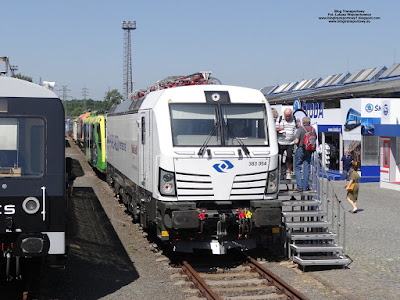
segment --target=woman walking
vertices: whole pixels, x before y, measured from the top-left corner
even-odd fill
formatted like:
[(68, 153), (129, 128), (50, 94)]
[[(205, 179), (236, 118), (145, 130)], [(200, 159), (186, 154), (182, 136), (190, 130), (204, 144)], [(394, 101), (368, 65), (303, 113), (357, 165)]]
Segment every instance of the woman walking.
[[(360, 177), (357, 171), (357, 166), (352, 165), (351, 168), (352, 172), (350, 174), (348, 185), (346, 186), (347, 194), (347, 201), (351, 204), (352, 208), (353, 209), (349, 211), (352, 213), (356, 213), (357, 211), (357, 207), (356, 203), (358, 198), (359, 188), (359, 183)], [(350, 188), (353, 183), (354, 185), (353, 189)]]

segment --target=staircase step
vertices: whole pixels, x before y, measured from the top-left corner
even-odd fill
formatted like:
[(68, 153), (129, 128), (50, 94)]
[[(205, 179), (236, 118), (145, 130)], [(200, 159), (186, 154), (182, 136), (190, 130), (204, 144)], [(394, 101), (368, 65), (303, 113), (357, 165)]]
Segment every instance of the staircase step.
[(348, 258), (344, 256), (334, 255), (330, 256), (300, 256), (302, 257), (294, 256), (293, 258), (293, 262), (303, 266), (320, 265), (328, 266), (339, 265), (344, 266), (342, 265), (347, 265), (351, 263), (351, 259)]
[(287, 228), (329, 228), (331, 224), (330, 222), (320, 221), (316, 221), (318, 222), (285, 222), (286, 229)]
[(281, 200), (282, 206), (320, 206), (321, 204), (321, 202), (317, 200)]
[(285, 218), (294, 217), (322, 217), (327, 215), (328, 214), (322, 211), (312, 210), (300, 210), (298, 211), (286, 211), (282, 212), (282, 216), (287, 217)]
[(280, 179), (279, 182), (281, 184), (296, 184), (296, 179), (294, 178), (290, 179)]
[(327, 244), (290, 244), (290, 248), (298, 253), (303, 253), (322, 252), (338, 252), (343, 250), (343, 247), (335, 244), (331, 244), (329, 243)]
[(310, 190), (299, 192), (295, 190), (280, 190), (278, 195), (281, 196), (317, 196), (318, 194), (318, 192), (314, 190)]
[(288, 233), (287, 236), (289, 238), (293, 241), (302, 240), (333, 240), (337, 238), (337, 234), (329, 232), (304, 232), (300, 233)]

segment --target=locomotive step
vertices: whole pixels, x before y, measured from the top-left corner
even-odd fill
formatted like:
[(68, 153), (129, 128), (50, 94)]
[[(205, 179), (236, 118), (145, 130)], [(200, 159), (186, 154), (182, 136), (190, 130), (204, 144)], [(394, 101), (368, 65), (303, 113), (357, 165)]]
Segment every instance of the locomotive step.
[(337, 234), (329, 232), (302, 232), (298, 233), (288, 233), (287, 236), (289, 238), (293, 241), (306, 240), (333, 240), (337, 238)]
[(327, 244), (290, 244), (290, 248), (298, 253), (303, 253), (322, 252), (338, 252), (343, 250), (343, 247), (335, 244), (331, 244), (329, 243)]
[(319, 221), (317, 222), (286, 222), (285, 224), (286, 228), (328, 228), (331, 226), (331, 222)]
[(321, 202), (317, 200), (285, 200), (281, 201), (282, 205), (283, 206), (320, 206), (321, 204)]
[(322, 211), (310, 210), (304, 210), (302, 211), (290, 211), (282, 212), (282, 216), (287, 218), (292, 217), (322, 217), (327, 215), (328, 214)]
[(330, 255), (332, 256), (300, 256), (302, 257), (294, 256), (292, 261), (300, 265), (305, 266), (317, 265), (319, 266), (323, 265), (328, 266), (337, 265), (341, 266), (350, 264), (351, 260), (348, 258), (344, 256), (334, 255)]

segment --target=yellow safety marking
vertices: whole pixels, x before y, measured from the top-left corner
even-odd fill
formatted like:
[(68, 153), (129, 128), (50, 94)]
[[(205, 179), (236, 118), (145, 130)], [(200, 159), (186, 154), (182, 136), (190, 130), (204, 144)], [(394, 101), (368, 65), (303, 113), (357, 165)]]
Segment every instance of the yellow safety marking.
[(163, 237), (168, 236), (169, 236), (169, 232), (167, 231), (162, 231), (161, 234)]
[(280, 231), (280, 229), (278, 228), (272, 228), (272, 233), (279, 233)]

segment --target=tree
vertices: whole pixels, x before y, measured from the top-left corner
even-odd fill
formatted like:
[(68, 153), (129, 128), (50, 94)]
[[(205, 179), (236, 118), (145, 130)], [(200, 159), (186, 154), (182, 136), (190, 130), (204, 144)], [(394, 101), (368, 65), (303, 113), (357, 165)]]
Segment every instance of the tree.
[(12, 77), (19, 79), (28, 81), (29, 82), (33, 82), (32, 78), (28, 76), (23, 75), (19, 73), (17, 74), (16, 74), (13, 76)]
[(84, 108), (82, 107), (77, 107), (71, 112), (71, 116), (78, 116), (82, 114), (84, 112)]
[(123, 96), (121, 95), (117, 89), (110, 90), (112, 91), (107, 92), (104, 98), (104, 100), (107, 104), (107, 109), (109, 109), (112, 105), (117, 104), (118, 104), (123, 101)]

